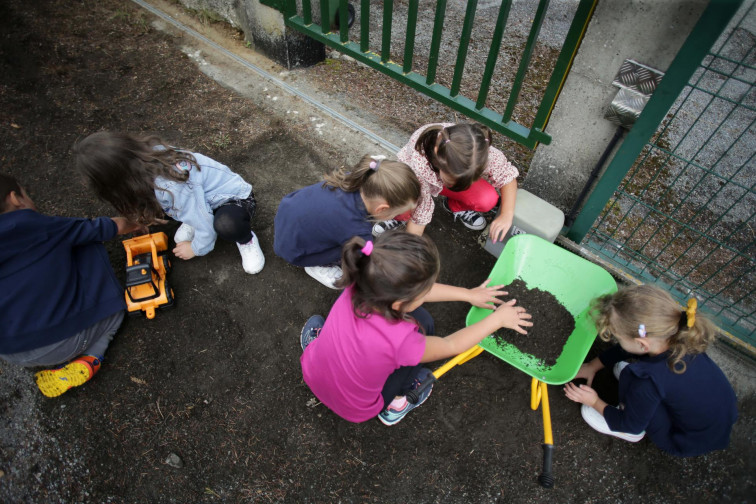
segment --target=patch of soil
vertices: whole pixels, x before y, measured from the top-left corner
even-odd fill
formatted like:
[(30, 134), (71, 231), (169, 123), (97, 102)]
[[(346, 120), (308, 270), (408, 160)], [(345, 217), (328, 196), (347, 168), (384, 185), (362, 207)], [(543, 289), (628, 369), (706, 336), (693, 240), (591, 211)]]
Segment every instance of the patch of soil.
[(516, 299), (518, 304), (526, 308), (531, 315), (535, 325), (528, 329), (528, 335), (523, 335), (511, 329), (501, 329), (493, 334), (493, 338), (500, 347), (510, 344), (516, 347), (523, 353), (532, 355), (541, 362), (544, 368), (552, 367), (562, 352), (565, 343), (576, 326), (573, 317), (554, 295), (538, 288), (530, 289), (525, 282), (520, 279), (516, 279), (506, 287), (509, 297)]

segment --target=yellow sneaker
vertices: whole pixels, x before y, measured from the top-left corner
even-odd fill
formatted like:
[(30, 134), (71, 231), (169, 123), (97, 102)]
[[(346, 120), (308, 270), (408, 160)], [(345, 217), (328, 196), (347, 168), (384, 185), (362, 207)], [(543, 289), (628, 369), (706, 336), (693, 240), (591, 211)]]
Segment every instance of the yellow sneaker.
[(42, 394), (48, 397), (56, 397), (61, 395), (73, 387), (79, 386), (90, 380), (100, 368), (101, 362), (97, 357), (87, 355), (83, 355), (60, 368), (45, 370), (35, 373), (35, 380)]

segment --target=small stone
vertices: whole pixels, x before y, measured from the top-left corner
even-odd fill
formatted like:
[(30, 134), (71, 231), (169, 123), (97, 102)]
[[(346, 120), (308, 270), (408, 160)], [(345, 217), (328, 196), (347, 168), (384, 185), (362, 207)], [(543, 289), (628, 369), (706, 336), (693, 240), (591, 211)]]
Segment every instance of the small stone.
[(165, 463), (166, 464), (170, 466), (178, 469), (183, 468), (184, 464), (182, 460), (179, 456), (174, 453), (170, 453), (168, 457), (166, 458)]

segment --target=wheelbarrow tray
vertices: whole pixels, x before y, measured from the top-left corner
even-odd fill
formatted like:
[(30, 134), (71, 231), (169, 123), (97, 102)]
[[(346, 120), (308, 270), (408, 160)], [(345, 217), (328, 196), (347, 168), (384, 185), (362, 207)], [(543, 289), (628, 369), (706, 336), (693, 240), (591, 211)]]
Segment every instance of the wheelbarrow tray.
[[(524, 281), (529, 289), (537, 288), (553, 294), (575, 319), (575, 328), (568, 338), (561, 354), (552, 367), (545, 367), (537, 357), (522, 352), (513, 345), (505, 342), (501, 347), (490, 334), (479, 345), (487, 351), (534, 378), (551, 385), (559, 385), (570, 381), (577, 373), (596, 337), (596, 330), (589, 313), (591, 300), (601, 295), (616, 292), (617, 286), (611, 275), (601, 267), (534, 235), (525, 234), (511, 237), (490, 273), (491, 284), (509, 284), (516, 279)], [(473, 306), (466, 318), (467, 326), (477, 322), (492, 312)], [(533, 324), (544, 323), (536, 319)]]

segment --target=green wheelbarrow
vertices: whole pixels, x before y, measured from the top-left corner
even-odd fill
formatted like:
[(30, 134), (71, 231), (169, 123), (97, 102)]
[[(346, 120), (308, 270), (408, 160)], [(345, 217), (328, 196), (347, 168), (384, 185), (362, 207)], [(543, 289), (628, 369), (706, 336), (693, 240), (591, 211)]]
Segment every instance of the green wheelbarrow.
[[(544, 367), (539, 360), (509, 344), (500, 345), (490, 336), (474, 347), (451, 359), (433, 373), (416, 392), (416, 394), (449, 370), (470, 360), (485, 350), (532, 377), (531, 384), (531, 409), (536, 410), (541, 405), (544, 429), (543, 458), (543, 469), (538, 479), (541, 485), (548, 488), (554, 487), (554, 480), (551, 469), (554, 448), (547, 385), (561, 385), (573, 379), (577, 373), (596, 337), (596, 329), (589, 314), (590, 304), (595, 297), (617, 291), (616, 282), (606, 270), (572, 253), (534, 235), (523, 234), (512, 237), (507, 243), (490, 274), (491, 283), (507, 285), (516, 279), (524, 281), (530, 289), (537, 288), (551, 293), (574, 316), (575, 328), (565, 343), (562, 353), (552, 367)], [(465, 322), (468, 326), (477, 322), (490, 314), (490, 310), (472, 307)], [(407, 396), (412, 400), (415, 393)]]

